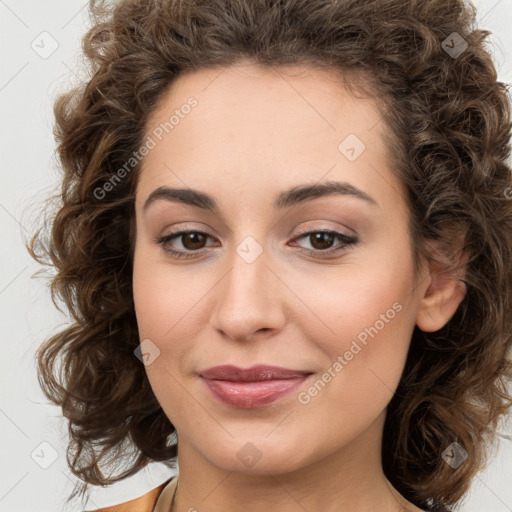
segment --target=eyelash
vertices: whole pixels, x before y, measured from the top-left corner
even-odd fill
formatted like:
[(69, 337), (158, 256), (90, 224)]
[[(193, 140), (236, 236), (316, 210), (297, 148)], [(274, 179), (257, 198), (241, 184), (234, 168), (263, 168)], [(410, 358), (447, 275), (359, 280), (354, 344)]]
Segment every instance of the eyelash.
[[(358, 238), (354, 236), (350, 236), (340, 232), (325, 229), (325, 230), (320, 229), (318, 230), (299, 230), (298, 236), (292, 240), (297, 240), (305, 238), (310, 235), (320, 233), (329, 234), (340, 240), (342, 244), (326, 250), (316, 250), (299, 248), (299, 252), (305, 253), (316, 256), (320, 255), (325, 256), (334, 254), (344, 249), (350, 249), (358, 243)], [(157, 237), (155, 241), (160, 245), (165, 252), (176, 258), (187, 258), (194, 257), (195, 254), (200, 253), (205, 249), (183, 251), (168, 248), (164, 245), (173, 239), (191, 233), (197, 233), (212, 238), (209, 234), (201, 231), (191, 230), (184, 230), (175, 232), (161, 237)]]

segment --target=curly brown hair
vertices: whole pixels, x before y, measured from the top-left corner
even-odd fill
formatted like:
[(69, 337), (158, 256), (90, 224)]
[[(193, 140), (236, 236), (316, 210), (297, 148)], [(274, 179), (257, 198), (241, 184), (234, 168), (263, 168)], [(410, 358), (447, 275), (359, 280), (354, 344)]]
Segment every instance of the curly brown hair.
[[(153, 394), (143, 364), (133, 355), (139, 341), (132, 291), (132, 267), (134, 243), (134, 196), (140, 163), (120, 179), (118, 171), (142, 144), (147, 120), (165, 91), (182, 72), (229, 65), (247, 59), (265, 66), (296, 64), (325, 66), (359, 78), (347, 86), (387, 102), (381, 113), (390, 130), (387, 142), (394, 170), (406, 186), (415, 263), (429, 257), (428, 240), (441, 240), (449, 250), (457, 236), (462, 236), (467, 262), (464, 279), (468, 293), (452, 319), (436, 333), (415, 328), (401, 381), (388, 407), (382, 452), (385, 475), (400, 493), (416, 506), (439, 511), (458, 502), (466, 493), (475, 474), (483, 469), (501, 418), (512, 404), (507, 386), (511, 377), (512, 313), (512, 179), (509, 161), (511, 125), (508, 91), (498, 77), (486, 45), (489, 32), (476, 28), (476, 8), (461, 0), (123, 0), (110, 5), (92, 0), (89, 6), (93, 24), (82, 40), (91, 75), (86, 82), (59, 96), (55, 104), (55, 136), (63, 172), (62, 189), (47, 208), (43, 222), (26, 246), (37, 262), (55, 269), (51, 284), (52, 302), (62, 301), (72, 316), (72, 324), (46, 341), (38, 350), (39, 381), (47, 397), (61, 408), (69, 423), (68, 463), (73, 473), (87, 485), (104, 485), (131, 476), (152, 461), (174, 461), (177, 453), (175, 430)], [(441, 452), (455, 440), (468, 452), (468, 461), (455, 470), (441, 458)], [(107, 476), (101, 471), (112, 465), (121, 471)], [(103, 187), (117, 175), (115, 187)]]

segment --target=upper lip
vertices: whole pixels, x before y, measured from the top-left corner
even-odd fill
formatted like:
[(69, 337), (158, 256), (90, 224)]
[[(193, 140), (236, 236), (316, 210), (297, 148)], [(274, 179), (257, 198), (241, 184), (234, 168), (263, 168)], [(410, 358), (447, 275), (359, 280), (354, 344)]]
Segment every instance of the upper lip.
[(276, 366), (266, 365), (258, 365), (245, 369), (230, 365), (220, 365), (203, 370), (198, 373), (205, 379), (232, 381), (247, 381), (245, 382), (279, 379), (288, 379), (300, 377), (311, 374), (313, 372), (285, 368)]

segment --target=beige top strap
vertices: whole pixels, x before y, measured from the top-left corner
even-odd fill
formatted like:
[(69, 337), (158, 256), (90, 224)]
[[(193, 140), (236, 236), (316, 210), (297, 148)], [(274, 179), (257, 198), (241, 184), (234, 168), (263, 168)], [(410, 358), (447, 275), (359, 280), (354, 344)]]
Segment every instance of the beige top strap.
[(177, 484), (177, 477), (173, 477), (170, 481), (164, 488), (160, 494), (157, 500), (153, 509), (153, 512), (169, 512), (176, 488)]

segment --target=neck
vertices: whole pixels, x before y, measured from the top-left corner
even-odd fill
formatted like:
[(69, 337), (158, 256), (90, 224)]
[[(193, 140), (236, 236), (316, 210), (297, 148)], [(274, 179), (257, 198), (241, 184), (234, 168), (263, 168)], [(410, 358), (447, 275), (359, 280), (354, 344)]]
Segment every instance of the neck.
[(206, 509), (210, 512), (223, 512), (227, 510), (243, 510), (249, 512), (296, 512), (301, 509), (310, 512), (418, 512), (418, 508), (407, 502), (391, 485), (383, 473), (380, 454), (382, 428), (384, 415), (357, 438), (335, 452), (323, 457), (319, 453), (309, 465), (301, 465), (295, 460), (296, 467), (283, 471), (286, 461), (279, 460), (278, 446), (274, 448), (273, 457), (262, 458), (250, 468), (244, 468), (240, 461), (229, 459), (220, 467), (202, 456), (186, 438), (178, 436), (179, 483), (176, 491), (172, 512), (186, 512)]

